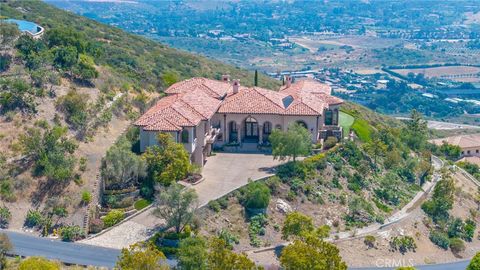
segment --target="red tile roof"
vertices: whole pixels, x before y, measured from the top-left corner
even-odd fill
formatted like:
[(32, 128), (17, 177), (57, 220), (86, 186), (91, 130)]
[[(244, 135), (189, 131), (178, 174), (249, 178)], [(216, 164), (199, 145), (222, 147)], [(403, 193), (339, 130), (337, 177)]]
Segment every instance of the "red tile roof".
[(293, 115), (321, 115), (328, 106), (344, 102), (340, 99), (331, 95), (331, 88), (327, 85), (311, 80), (303, 80), (292, 84), (288, 87), (284, 86), (278, 92), (258, 87), (247, 88), (242, 86), (237, 93), (233, 93), (233, 89), (231, 83), (203, 78), (194, 78), (173, 84), (165, 92), (170, 95), (163, 98), (136, 121), (134, 125), (141, 126), (146, 130), (159, 131), (178, 131), (187, 126), (196, 126), (202, 120), (210, 119), (216, 112), (225, 113), (264, 114)]

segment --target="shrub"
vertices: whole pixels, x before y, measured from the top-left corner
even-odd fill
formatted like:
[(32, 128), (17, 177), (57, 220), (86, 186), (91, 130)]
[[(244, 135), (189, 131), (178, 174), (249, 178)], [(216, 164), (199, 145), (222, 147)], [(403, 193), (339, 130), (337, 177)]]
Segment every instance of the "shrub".
[(261, 243), (260, 242), (257, 236), (260, 235), (264, 235), (265, 233), (265, 227), (268, 223), (268, 220), (265, 214), (260, 214), (252, 217), (249, 226), (249, 230), (250, 244), (255, 247), (259, 247)]
[(120, 210), (111, 210), (103, 219), (104, 224), (106, 227), (110, 227), (118, 223), (122, 220), (124, 219), (125, 215), (124, 211)]
[(11, 213), (9, 209), (5, 206), (4, 207), (0, 207), (0, 228), (4, 228), (3, 229), (7, 228), (11, 218)]
[(39, 269), (44, 270), (60, 270), (60, 265), (58, 262), (50, 261), (42, 257), (30, 257), (21, 261), (21, 262), (18, 267), (18, 270), (31, 270), (35, 269), (35, 270)]
[(338, 142), (337, 138), (332, 136), (330, 137), (329, 137), (325, 140), (324, 145), (324, 149), (329, 149), (335, 146)]
[(372, 235), (368, 235), (367, 236), (366, 235), (364, 239), (364, 243), (368, 248), (372, 248), (376, 246), (375, 245), (376, 240), (374, 236)]
[(480, 269), (480, 252), (478, 252), (472, 259), (466, 270), (476, 270)]
[(99, 219), (92, 219), (90, 223), (90, 225), (89, 229), (91, 233), (97, 233), (103, 230), (104, 226), (104, 224), (103, 220)]
[(436, 245), (442, 248), (443, 249), (447, 250), (449, 246), (450, 242), (450, 241), (447, 234), (439, 231), (431, 231), (429, 235), (429, 239)]
[(248, 208), (256, 209), (265, 208), (268, 206), (270, 199), (270, 190), (267, 185), (261, 182), (253, 182), (248, 185), (246, 190), (245, 199), (245, 207)]
[(280, 186), (280, 182), (281, 182), (279, 177), (275, 175), (276, 176), (269, 177), (269, 178), (265, 180), (265, 184), (268, 186), (272, 193), (276, 193), (278, 190)]
[(134, 204), (135, 209), (138, 211), (143, 209), (149, 205), (150, 205), (150, 202), (148, 200), (144, 199), (139, 199), (141, 200), (136, 201)]
[(220, 204), (215, 200), (208, 202), (208, 207), (213, 211), (217, 213), (220, 211)]
[(43, 220), (43, 217), (40, 211), (36, 210), (31, 210), (31, 209), (27, 211), (26, 219), (24, 225), (27, 227), (35, 227), (41, 225)]
[(70, 226), (65, 226), (61, 228), (61, 230), (60, 235), (63, 241), (67, 241), (71, 242), (72, 241), (76, 241), (84, 238), (85, 236), (85, 234), (82, 228), (81, 228), (77, 225), (74, 225)]
[(464, 228), (463, 230), (464, 232), (463, 239), (469, 242), (471, 242), (474, 236), (475, 231), (476, 227), (476, 222), (471, 219), (467, 219), (465, 222)]
[(218, 233), (218, 238), (222, 239), (227, 245), (227, 246), (232, 247), (234, 243), (235, 244), (238, 244), (239, 242), (239, 237), (236, 235), (235, 235), (232, 233), (227, 229), (222, 228)]
[(75, 90), (71, 90), (64, 96), (60, 97), (57, 101), (57, 108), (61, 111), (65, 113), (67, 123), (68, 123), (75, 129), (79, 129), (85, 126), (88, 120), (88, 112), (87, 108), (88, 106), (87, 102), (89, 97), (85, 94), (78, 94)]
[(81, 197), (82, 203), (87, 204), (89, 204), (91, 202), (92, 198), (92, 194), (88, 191), (84, 191), (83, 190), (82, 195)]
[(217, 199), (217, 201), (222, 209), (227, 209), (228, 207), (229, 202), (228, 198), (224, 196), (225, 197), (223, 197), (219, 199)]
[(411, 251), (415, 252), (415, 250), (417, 246), (413, 237), (407, 236), (396, 236), (391, 239), (390, 244), (391, 248), (396, 251), (398, 250), (399, 251), (403, 254), (411, 250)]
[(454, 254), (457, 254), (462, 252), (465, 251), (465, 245), (463, 241), (461, 239), (457, 238), (452, 238), (451, 240), (450, 238), (450, 242), (449, 246), (451, 250)]

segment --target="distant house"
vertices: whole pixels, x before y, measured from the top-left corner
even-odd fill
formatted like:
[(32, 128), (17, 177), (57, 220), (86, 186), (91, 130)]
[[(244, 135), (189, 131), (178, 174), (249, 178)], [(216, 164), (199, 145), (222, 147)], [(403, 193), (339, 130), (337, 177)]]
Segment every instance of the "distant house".
[(331, 87), (311, 79), (301, 80), (293, 84), (290, 77), (286, 76), (286, 84), (277, 91), (270, 90), (258, 87), (243, 87), (238, 80), (229, 81), (229, 76), (224, 75), (221, 81), (204, 78), (193, 78), (176, 83), (164, 91), (168, 95), (163, 98), (136, 121), (135, 125), (140, 127), (140, 147), (141, 151), (157, 143), (157, 133), (162, 132), (169, 132), (177, 142), (182, 143), (191, 155), (191, 161), (202, 166), (206, 158), (211, 152), (213, 145), (220, 146), (227, 144), (234, 144), (241, 148), (245, 145), (266, 144), (273, 129), (285, 130), (291, 122), (296, 122), (302, 125), (310, 131), (313, 144), (330, 136), (342, 139), (342, 131), (339, 125), (339, 108), (343, 101), (337, 97), (331, 96)]
[(448, 144), (460, 146), (461, 150), (461, 156), (466, 157), (475, 156), (480, 157), (480, 133), (476, 134), (455, 136), (444, 138), (431, 140), (430, 142), (439, 146), (443, 144), (443, 142), (447, 142)]

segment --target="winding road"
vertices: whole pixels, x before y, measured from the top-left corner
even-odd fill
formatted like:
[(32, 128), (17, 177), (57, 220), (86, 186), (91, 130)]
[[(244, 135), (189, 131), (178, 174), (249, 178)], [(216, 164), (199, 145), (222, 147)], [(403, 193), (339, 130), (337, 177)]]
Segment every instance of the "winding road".
[[(103, 247), (81, 243), (76, 243), (64, 242), (54, 239), (39, 237), (17, 232), (6, 230), (0, 230), (0, 233), (6, 233), (8, 236), (13, 246), (12, 255), (27, 256), (40, 256), (70, 264), (85, 265), (113, 268), (120, 253), (119, 249)], [(415, 266), (418, 270), (464, 270), (470, 261), (468, 260), (442, 264)], [(391, 267), (365, 268), (350, 268), (354, 270), (383, 270), (396, 269), (395, 264)], [(440, 160), (433, 159), (433, 164), (437, 169), (443, 165)], [(405, 217), (408, 213), (404, 213), (391, 221), (393, 223)], [(176, 265), (176, 260), (168, 260), (169, 265)]]

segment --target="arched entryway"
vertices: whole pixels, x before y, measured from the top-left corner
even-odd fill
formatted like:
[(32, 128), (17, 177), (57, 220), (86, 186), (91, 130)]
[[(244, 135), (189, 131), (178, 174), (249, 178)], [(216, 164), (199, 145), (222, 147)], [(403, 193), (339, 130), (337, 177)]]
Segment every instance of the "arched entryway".
[(250, 116), (245, 119), (245, 126), (244, 130), (245, 134), (244, 138), (245, 142), (258, 142), (259, 136), (258, 127), (258, 123), (256, 119)]

